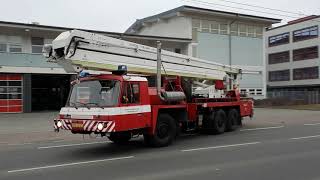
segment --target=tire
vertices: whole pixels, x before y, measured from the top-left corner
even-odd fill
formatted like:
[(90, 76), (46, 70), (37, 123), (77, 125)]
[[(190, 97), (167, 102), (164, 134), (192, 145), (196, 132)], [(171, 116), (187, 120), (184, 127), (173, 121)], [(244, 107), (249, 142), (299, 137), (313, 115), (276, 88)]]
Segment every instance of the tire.
[(225, 132), (226, 128), (226, 121), (227, 117), (225, 111), (221, 109), (219, 109), (215, 114), (215, 118), (214, 118), (212, 126), (213, 126), (213, 132), (216, 134), (221, 134)]
[(237, 129), (239, 125), (239, 116), (240, 118), (239, 112), (235, 109), (231, 109), (230, 111), (229, 109), (227, 121), (226, 128), (227, 131), (233, 131)]
[(201, 132), (205, 134), (215, 134), (213, 129), (214, 125), (213, 127), (215, 112), (211, 111), (209, 111), (205, 113), (203, 119), (202, 124), (202, 128)]
[(109, 137), (108, 135), (108, 139), (114, 143), (117, 144), (124, 144), (128, 142), (131, 138), (131, 133), (129, 132), (113, 132), (115, 133), (111, 133)]
[(158, 116), (157, 123), (154, 135), (146, 135), (144, 136), (145, 140), (146, 143), (154, 147), (162, 147), (170, 145), (173, 141), (174, 140), (177, 133), (177, 129), (175, 121), (170, 115), (166, 114), (159, 114)]

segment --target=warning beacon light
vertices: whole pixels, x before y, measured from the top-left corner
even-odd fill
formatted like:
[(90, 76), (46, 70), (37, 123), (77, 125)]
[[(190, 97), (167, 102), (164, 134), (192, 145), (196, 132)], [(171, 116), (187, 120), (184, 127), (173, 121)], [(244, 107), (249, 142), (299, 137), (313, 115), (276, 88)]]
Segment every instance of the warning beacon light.
[(125, 65), (119, 65), (117, 70), (113, 71), (112, 70), (112, 74), (119, 75), (126, 75), (127, 73), (127, 66)]

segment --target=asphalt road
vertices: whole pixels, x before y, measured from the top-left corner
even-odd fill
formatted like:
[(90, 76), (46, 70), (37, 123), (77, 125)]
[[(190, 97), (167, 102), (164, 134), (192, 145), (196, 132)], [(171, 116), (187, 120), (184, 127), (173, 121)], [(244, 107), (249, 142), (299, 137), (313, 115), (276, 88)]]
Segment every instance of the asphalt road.
[[(141, 138), (132, 140), (129, 144), (120, 146), (115, 145), (102, 138), (87, 140), (72, 140), (54, 141), (9, 145), (0, 145), (0, 179), (30, 179), (34, 180), (41, 179), (83, 179), (87, 180), (100, 179), (145, 179), (149, 180), (156, 179), (200, 179), (258, 179), (307, 180), (320, 179), (320, 113), (311, 111), (269, 110), (258, 110), (255, 120), (245, 120), (246, 124), (240, 130), (219, 135), (189, 135), (178, 138), (173, 145), (163, 148), (150, 148), (145, 146)], [(274, 117), (267, 122), (267, 116)]]

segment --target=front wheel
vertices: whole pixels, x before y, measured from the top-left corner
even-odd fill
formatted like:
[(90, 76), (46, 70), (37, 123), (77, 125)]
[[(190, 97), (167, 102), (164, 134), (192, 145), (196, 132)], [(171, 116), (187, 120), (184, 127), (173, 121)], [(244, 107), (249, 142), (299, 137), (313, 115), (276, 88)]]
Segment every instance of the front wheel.
[(167, 146), (172, 143), (176, 135), (177, 129), (175, 121), (169, 114), (159, 114), (157, 121), (157, 123), (154, 135), (144, 135), (145, 141), (150, 145), (156, 147), (162, 147)]

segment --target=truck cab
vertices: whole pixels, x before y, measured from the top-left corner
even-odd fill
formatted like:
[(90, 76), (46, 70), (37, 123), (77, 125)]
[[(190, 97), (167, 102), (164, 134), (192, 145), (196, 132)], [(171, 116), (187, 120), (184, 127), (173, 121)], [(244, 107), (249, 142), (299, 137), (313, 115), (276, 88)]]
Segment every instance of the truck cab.
[(150, 126), (150, 117), (151, 112), (150, 99), (148, 93), (148, 83), (146, 78), (133, 76), (108, 74), (98, 75), (81, 78), (72, 82), (72, 87), (66, 106), (62, 108), (59, 114), (59, 118), (55, 119), (54, 123), (54, 127), (57, 131), (60, 129), (72, 130), (72, 133), (88, 134), (93, 133), (105, 135), (115, 132), (129, 131), (129, 130), (145, 128)]

